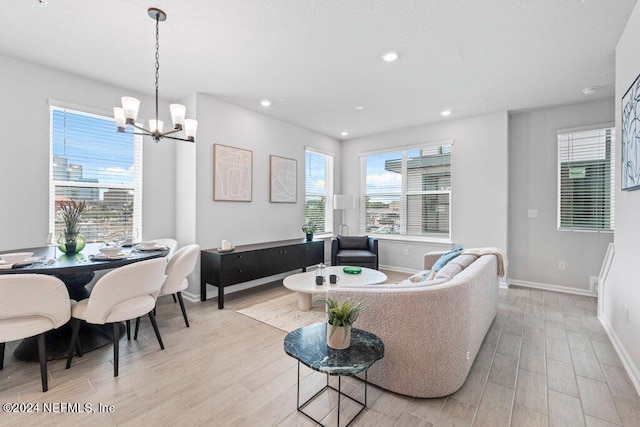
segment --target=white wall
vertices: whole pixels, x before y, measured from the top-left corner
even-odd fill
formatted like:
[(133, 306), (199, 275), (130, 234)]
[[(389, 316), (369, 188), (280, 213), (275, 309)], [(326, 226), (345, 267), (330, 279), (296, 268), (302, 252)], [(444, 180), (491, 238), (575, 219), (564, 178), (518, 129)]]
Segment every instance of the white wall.
[[(154, 99), (134, 92), (89, 80), (78, 76), (6, 57), (0, 55), (0, 91), (3, 101), (0, 105), (0, 126), (2, 133), (0, 144), (0, 182), (3, 188), (0, 209), (0, 250), (4, 250), (45, 245), (48, 231), (49, 187), (50, 125), (49, 98), (91, 108), (93, 112), (99, 111), (106, 115), (112, 115), (112, 108), (120, 104), (120, 97), (124, 95), (137, 96), (142, 102), (141, 117), (149, 118), (153, 115)], [(143, 153), (144, 168), (143, 177), (143, 235), (149, 238), (174, 235), (174, 142), (163, 142), (156, 144), (145, 138)], [(167, 104), (162, 103), (161, 110), (169, 110)]]
[[(195, 158), (196, 184), (196, 205), (195, 230), (196, 242), (203, 248), (219, 247), (221, 240), (226, 239), (237, 245), (300, 238), (304, 237), (301, 227), (304, 222), (304, 189), (305, 147), (312, 147), (335, 155), (334, 166), (336, 173), (334, 184), (336, 189), (340, 188), (340, 146), (337, 140), (261, 114), (239, 107), (204, 94), (196, 94), (197, 119), (199, 124)], [(253, 189), (251, 202), (235, 202), (213, 201), (213, 143), (253, 150)], [(269, 169), (270, 155), (276, 155), (297, 160), (297, 203), (269, 203)], [(193, 295), (199, 295), (199, 279), (191, 281), (188, 292)], [(231, 287), (227, 291), (235, 291), (254, 284), (250, 284)], [(209, 286), (208, 293), (214, 295), (217, 288)], [(184, 224), (178, 224), (177, 229), (181, 228)], [(189, 167), (183, 164), (179, 168)]]
[[(343, 194), (360, 195), (360, 153), (445, 140), (453, 140), (451, 220), (452, 241), (465, 247), (475, 247), (494, 246), (507, 250), (508, 134), (508, 117), (506, 111), (459, 120), (453, 120), (430, 125), (414, 127), (347, 141), (343, 143), (342, 160)], [(380, 264), (408, 270), (422, 269), (424, 252), (445, 249), (448, 245), (386, 240), (381, 239), (379, 243), (380, 249)], [(345, 217), (352, 234), (361, 229), (358, 201), (356, 210), (346, 212)], [(409, 250), (409, 256), (405, 256), (405, 250)]]
[[(640, 256), (640, 225), (639, 221), (640, 203), (640, 190), (626, 192), (620, 191), (620, 166), (616, 170), (616, 227), (614, 236), (615, 254), (613, 265), (603, 291), (603, 311), (600, 315), (602, 321), (609, 330), (614, 342), (622, 356), (623, 362), (636, 386), (640, 391), (640, 338), (640, 277), (638, 267)], [(621, 99), (640, 72), (640, 58), (638, 44), (640, 37), (640, 3), (634, 9), (616, 49), (616, 111), (615, 120), (618, 128), (621, 123)], [(618, 129), (617, 136), (617, 164), (621, 165), (621, 137)], [(624, 307), (628, 307), (628, 318)]]
[[(511, 115), (509, 125), (509, 242), (510, 280), (515, 283), (524, 281), (531, 285), (549, 287), (564, 287), (590, 294), (590, 276), (598, 276), (607, 246), (613, 239), (613, 233), (597, 233), (557, 231), (557, 130), (613, 122), (614, 118), (613, 99), (599, 101), (565, 106)], [(528, 209), (537, 209), (538, 218), (527, 218)], [(558, 261), (566, 261), (566, 271), (558, 271)]]

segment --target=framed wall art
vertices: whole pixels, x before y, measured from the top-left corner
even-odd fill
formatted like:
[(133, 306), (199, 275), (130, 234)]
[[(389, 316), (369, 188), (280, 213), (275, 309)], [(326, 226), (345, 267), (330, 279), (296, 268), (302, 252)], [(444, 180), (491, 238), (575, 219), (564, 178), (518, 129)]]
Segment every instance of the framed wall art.
[(253, 151), (219, 144), (214, 144), (214, 201), (229, 201), (250, 202), (252, 199), (252, 161)]
[(297, 160), (271, 155), (270, 158), (270, 202), (277, 203), (297, 203)]
[(622, 150), (621, 157), (622, 161), (621, 180), (621, 189), (627, 191), (640, 189), (640, 73), (622, 98), (621, 115), (621, 144)]

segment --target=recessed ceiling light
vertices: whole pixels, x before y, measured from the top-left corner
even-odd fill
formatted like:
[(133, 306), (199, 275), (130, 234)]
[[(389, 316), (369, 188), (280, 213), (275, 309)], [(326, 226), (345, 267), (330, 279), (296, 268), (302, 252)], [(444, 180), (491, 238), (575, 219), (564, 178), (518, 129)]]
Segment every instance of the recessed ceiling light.
[(594, 94), (599, 88), (600, 87), (587, 87), (582, 90), (585, 95), (587, 95)]
[(357, 105), (353, 107), (355, 108), (353, 109), (360, 111), (365, 109), (366, 108), (362, 105)]
[(382, 55), (382, 59), (387, 62), (393, 62), (397, 60), (399, 56), (400, 55), (396, 52), (394, 51), (390, 51)]
[(440, 114), (445, 117), (451, 115), (451, 110), (442, 110)]
[(263, 107), (267, 107), (271, 106), (271, 101), (270, 101), (266, 99), (262, 99), (260, 102), (260, 103)]
[(340, 136), (345, 136), (345, 137), (349, 135), (350, 134), (346, 131), (342, 131), (340, 134), (342, 135)]

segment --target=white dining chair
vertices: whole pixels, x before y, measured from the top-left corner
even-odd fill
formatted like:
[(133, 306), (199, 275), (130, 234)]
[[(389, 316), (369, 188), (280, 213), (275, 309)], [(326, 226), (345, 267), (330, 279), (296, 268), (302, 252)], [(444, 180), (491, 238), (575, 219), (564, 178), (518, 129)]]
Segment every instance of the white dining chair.
[[(177, 298), (181, 308), (186, 327), (190, 327), (181, 292), (188, 287), (188, 275), (192, 273), (195, 268), (200, 252), (200, 247), (196, 244), (192, 244), (181, 248), (175, 253), (166, 268), (165, 275), (162, 287), (160, 291), (159, 296), (171, 295)], [(140, 317), (136, 321), (134, 339), (137, 339), (138, 329), (139, 329)]]
[(131, 264), (113, 270), (106, 274), (98, 280), (92, 290), (89, 298), (78, 302), (71, 307), (72, 337), (68, 354), (66, 368), (70, 368), (72, 359), (78, 338), (81, 321), (93, 324), (103, 325), (113, 323), (114, 377), (118, 377), (120, 322), (130, 320), (148, 314), (160, 347), (164, 351), (164, 346), (152, 311), (155, 306), (157, 296), (163, 283), (164, 272), (167, 265), (165, 258), (156, 258)]
[(47, 364), (45, 337), (45, 332), (58, 328), (68, 322), (70, 318), (70, 310), (69, 295), (65, 284), (59, 279), (52, 276), (33, 274), (0, 275), (0, 371), (4, 366), (4, 351), (6, 342), (37, 336), (42, 388), (43, 392), (48, 391)]

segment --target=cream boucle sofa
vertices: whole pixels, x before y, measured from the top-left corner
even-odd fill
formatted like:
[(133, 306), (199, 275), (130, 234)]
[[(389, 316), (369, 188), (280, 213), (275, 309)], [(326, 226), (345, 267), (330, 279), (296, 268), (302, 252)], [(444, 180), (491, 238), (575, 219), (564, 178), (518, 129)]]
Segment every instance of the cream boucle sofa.
[[(365, 302), (369, 307), (360, 315), (354, 326), (374, 333), (380, 337), (385, 345), (385, 356), (369, 369), (368, 378), (370, 382), (390, 391), (414, 397), (431, 398), (448, 395), (458, 390), (463, 384), (485, 336), (497, 312), (497, 298), (499, 286), (496, 255), (483, 255), (448, 281), (437, 280), (421, 284), (390, 284), (349, 287), (342, 286), (328, 292), (329, 297)], [(430, 253), (425, 255), (425, 269), (429, 269), (440, 254)]]

